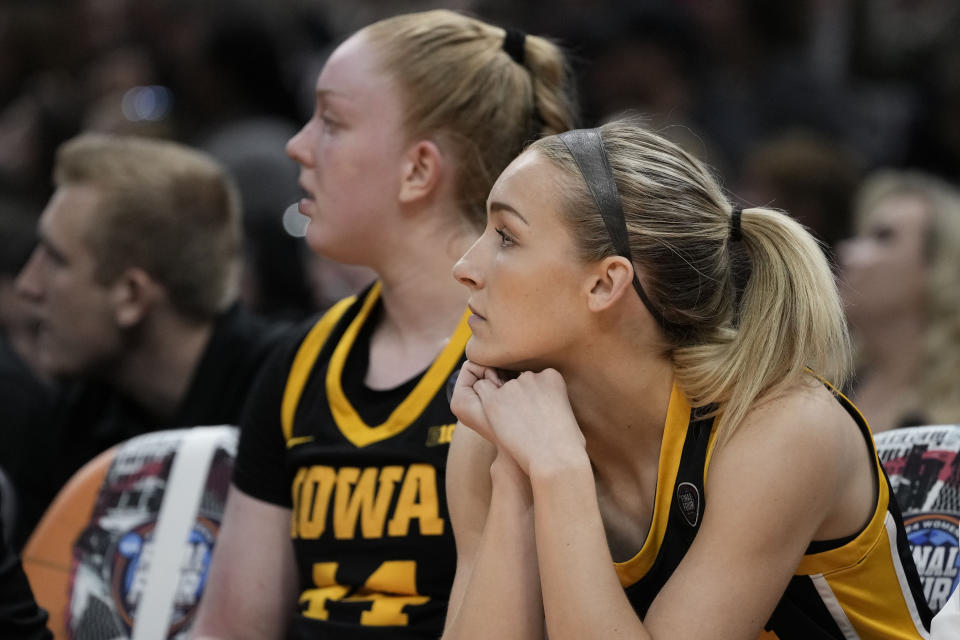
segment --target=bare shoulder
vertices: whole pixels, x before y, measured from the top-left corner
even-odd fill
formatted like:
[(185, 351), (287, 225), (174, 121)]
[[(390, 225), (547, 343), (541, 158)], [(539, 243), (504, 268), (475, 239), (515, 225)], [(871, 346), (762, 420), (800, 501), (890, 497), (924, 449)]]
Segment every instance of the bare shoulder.
[[(724, 443), (718, 446), (709, 463), (706, 486), (708, 501), (716, 507), (712, 518), (705, 512), (704, 527), (712, 526), (721, 538), (739, 536), (744, 523), (763, 534), (753, 541), (755, 549), (764, 549), (772, 555), (783, 553), (791, 556), (785, 564), (795, 567), (808, 543), (826, 531), (841, 530), (843, 535), (854, 531), (870, 511), (870, 495), (873, 479), (863, 436), (853, 418), (822, 383), (811, 379), (757, 403)], [(862, 480), (866, 498), (854, 500), (837, 488), (851, 485), (851, 479)], [(838, 522), (837, 514), (850, 504), (855, 504), (854, 524)], [(737, 524), (732, 530), (723, 520), (734, 513)]]
[(856, 422), (826, 386), (811, 376), (802, 382), (757, 403), (737, 427), (727, 443), (718, 449), (711, 464), (710, 477), (727, 469), (763, 482), (772, 475), (789, 475), (792, 482), (806, 483), (811, 491), (828, 490), (837, 483), (844, 482), (854, 469), (861, 469), (865, 454), (864, 438)]
[(858, 452), (863, 450), (863, 439), (858, 425), (830, 389), (817, 379), (810, 377), (793, 386), (757, 403), (747, 415), (736, 431), (749, 439), (772, 440), (791, 447), (813, 447), (822, 452), (826, 450), (842, 451), (855, 444)]

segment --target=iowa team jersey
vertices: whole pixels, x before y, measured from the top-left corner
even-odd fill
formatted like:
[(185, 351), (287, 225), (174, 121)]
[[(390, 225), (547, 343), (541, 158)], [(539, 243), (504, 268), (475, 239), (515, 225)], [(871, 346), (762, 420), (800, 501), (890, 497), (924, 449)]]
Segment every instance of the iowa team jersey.
[[(846, 398), (835, 392), (838, 400), (856, 421), (875, 460), (879, 494), (875, 511), (866, 527), (851, 538), (826, 542), (816, 541), (810, 545), (760, 638), (790, 640), (843, 639), (927, 639), (930, 617), (896, 503), (892, 498), (889, 483), (874, 450), (872, 438), (864, 419)], [(671, 395), (661, 448), (653, 518), (647, 539), (636, 557), (614, 565), (630, 602), (641, 618), (681, 561), (697, 533), (705, 509), (704, 486), (715, 437), (713, 418), (700, 419), (675, 385)]]
[(290, 531), (299, 572), (299, 610), (288, 633), (290, 638), (437, 638), (441, 633), (456, 561), (444, 490), (446, 456), (455, 423), (445, 392), (446, 382), (462, 361), (469, 330), (464, 317), (439, 356), (420, 377), (385, 395), (393, 400), (378, 413), (354, 400), (383, 393), (362, 388), (362, 376), (345, 376), (345, 370), (358, 356), (364, 363), (380, 290), (378, 282), (356, 297), (339, 302), (316, 323), (294, 349), (288, 350), (265, 376), (280, 377), (283, 384), (264, 379), (265, 390), (249, 410), (244, 423), (234, 482), (245, 493), (292, 509)]

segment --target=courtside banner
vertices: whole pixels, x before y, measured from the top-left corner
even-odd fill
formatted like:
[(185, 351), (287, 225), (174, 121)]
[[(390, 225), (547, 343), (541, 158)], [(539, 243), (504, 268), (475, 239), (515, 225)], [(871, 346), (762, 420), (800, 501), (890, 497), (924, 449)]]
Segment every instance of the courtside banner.
[(185, 639), (206, 580), (228, 490), (237, 443), (236, 429), (231, 427), (171, 430), (140, 436), (122, 445), (111, 462), (88, 524), (73, 546), (73, 566), (66, 627), (71, 638)]
[(941, 608), (960, 581), (960, 541), (957, 534), (960, 529), (960, 425), (937, 425), (892, 430), (877, 434), (876, 439), (878, 453), (890, 479), (894, 494), (902, 512), (906, 531), (928, 603), (935, 614)]

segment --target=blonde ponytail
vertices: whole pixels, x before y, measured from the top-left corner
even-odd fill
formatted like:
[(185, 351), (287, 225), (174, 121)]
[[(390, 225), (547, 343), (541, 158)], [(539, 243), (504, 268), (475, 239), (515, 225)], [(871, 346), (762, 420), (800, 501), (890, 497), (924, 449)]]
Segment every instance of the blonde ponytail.
[(798, 383), (809, 369), (839, 387), (846, 382), (851, 366), (849, 340), (842, 307), (831, 270), (817, 241), (796, 221), (779, 211), (754, 207), (741, 213), (742, 242), (749, 257), (750, 271), (739, 307), (734, 311), (739, 320), (736, 326), (718, 327), (711, 342), (675, 347), (672, 354), (678, 381), (695, 406), (717, 405), (719, 409), (719, 439), (723, 441), (742, 420), (756, 400)]
[(548, 136), (568, 130), (576, 126), (577, 102), (574, 85), (571, 79), (571, 72), (561, 51), (553, 42), (541, 37), (528, 35), (526, 38), (525, 61), (524, 65), (528, 71), (533, 88), (533, 107), (535, 111), (534, 118), (539, 125), (535, 137)]

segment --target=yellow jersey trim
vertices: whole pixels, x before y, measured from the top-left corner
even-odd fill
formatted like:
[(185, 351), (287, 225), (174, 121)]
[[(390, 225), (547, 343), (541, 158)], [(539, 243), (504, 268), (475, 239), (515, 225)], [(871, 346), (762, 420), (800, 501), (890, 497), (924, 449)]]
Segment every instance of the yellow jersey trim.
[(314, 441), (314, 436), (302, 436), (298, 437), (293, 437), (287, 440), (286, 445), (288, 449), (292, 448), (298, 445), (308, 443)]
[(637, 582), (645, 576), (653, 566), (665, 535), (672, 502), (672, 496), (680, 461), (690, 422), (691, 408), (682, 392), (675, 381), (671, 392), (661, 445), (658, 466), (657, 485), (652, 522), (646, 538), (639, 552), (632, 558), (624, 562), (614, 563), (621, 585), (625, 588)]
[(469, 309), (465, 310), (457, 327), (444, 348), (408, 396), (394, 410), (384, 422), (376, 426), (367, 425), (360, 417), (345, 395), (341, 385), (341, 377), (350, 349), (380, 294), (381, 286), (378, 281), (370, 290), (359, 312), (344, 333), (332, 354), (326, 376), (327, 401), (334, 419), (342, 434), (357, 447), (363, 447), (392, 437), (403, 431), (418, 418), (446, 382), (460, 358), (471, 335), (467, 321), (470, 314)]
[(281, 422), (284, 438), (289, 449), (293, 436), (293, 425), (295, 413), (301, 394), (318, 355), (329, 335), (339, 320), (357, 297), (353, 296), (340, 301), (327, 311), (307, 334), (297, 352), (290, 370), (285, 388), (281, 406)]

